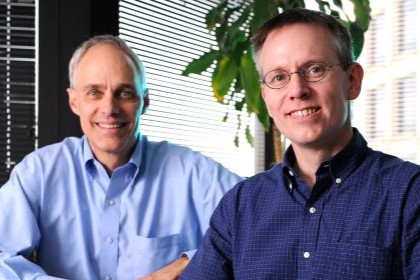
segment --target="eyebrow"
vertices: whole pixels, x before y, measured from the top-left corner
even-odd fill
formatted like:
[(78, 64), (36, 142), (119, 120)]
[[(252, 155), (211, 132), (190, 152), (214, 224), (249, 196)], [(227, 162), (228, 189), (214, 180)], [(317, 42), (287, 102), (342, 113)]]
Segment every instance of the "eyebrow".
[[(310, 64), (317, 63), (324, 63), (328, 65), (329, 64), (321, 60), (315, 59), (311, 59), (307, 61), (306, 61), (298, 66), (296, 69), (297, 70), (299, 70), (304, 67)], [(290, 72), (289, 71), (282, 67), (278, 66), (266, 72), (266, 73), (274, 71), (282, 70), (288, 72)]]
[[(100, 84), (91, 83), (86, 85), (81, 88), (82, 90), (97, 89), (105, 88), (105, 86)], [(134, 84), (128, 83), (120, 83), (122, 84), (118, 84), (115, 89), (117, 90), (121, 90), (122, 89), (127, 88), (135, 90), (136, 88)]]

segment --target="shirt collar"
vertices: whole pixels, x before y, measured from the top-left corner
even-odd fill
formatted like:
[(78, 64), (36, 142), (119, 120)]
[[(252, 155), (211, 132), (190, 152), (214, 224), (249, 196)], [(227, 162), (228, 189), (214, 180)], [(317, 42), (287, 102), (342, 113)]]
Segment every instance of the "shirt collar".
[[(142, 159), (142, 155), (144, 148), (147, 142), (147, 137), (140, 134), (139, 135), (139, 136), (134, 150), (128, 162), (129, 163), (133, 164), (136, 168), (137, 169), (140, 167)], [(83, 160), (88, 171), (91, 171), (91, 169), (95, 159), (86, 136), (85, 135), (82, 137), (83, 145)]]
[[(336, 155), (332, 156), (321, 164), (318, 170), (323, 167), (328, 166), (330, 167), (330, 171), (333, 178), (340, 178), (343, 180), (357, 167), (366, 155), (366, 154), (369, 149), (367, 146), (367, 142), (357, 129), (353, 127), (353, 136), (350, 142)], [(284, 157), (284, 163), (283, 170), (284, 174), (293, 174), (297, 172), (292, 168), (296, 162), (296, 158), (292, 146), (289, 146), (286, 151)]]
[(363, 159), (366, 155), (369, 149), (367, 146), (367, 142), (356, 128), (353, 128), (353, 136), (351, 141), (337, 154), (326, 161), (325, 164), (329, 164), (331, 167), (331, 171), (335, 178), (339, 177), (344, 180), (354, 169), (358, 167)]
[(133, 164), (138, 168), (140, 167), (142, 160), (142, 155), (144, 151), (144, 148), (147, 142), (147, 137), (140, 134), (137, 141), (135, 148), (129, 160), (129, 162)]

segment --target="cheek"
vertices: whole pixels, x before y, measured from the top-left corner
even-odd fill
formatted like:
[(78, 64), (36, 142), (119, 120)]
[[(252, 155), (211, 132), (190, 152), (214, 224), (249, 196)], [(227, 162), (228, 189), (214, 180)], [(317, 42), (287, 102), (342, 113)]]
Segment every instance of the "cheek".
[(274, 118), (274, 117), (278, 116), (277, 117), (281, 115), (281, 110), (283, 102), (283, 100), (277, 96), (273, 96), (271, 97), (266, 99), (266, 105), (270, 116)]
[(89, 118), (95, 111), (95, 106), (90, 105), (85, 103), (80, 103), (78, 107), (79, 115), (80, 118)]
[(331, 118), (333, 118), (337, 119), (337, 121), (341, 122), (347, 120), (347, 119), (349, 115), (349, 111), (350, 101), (344, 96), (338, 97), (336, 96), (335, 98), (330, 101), (331, 102), (329, 106), (331, 108), (330, 110)]
[(140, 104), (136, 103), (138, 104), (130, 104), (130, 105), (125, 107), (124, 110), (125, 113), (128, 118), (131, 118), (135, 120), (139, 118), (141, 116), (141, 112), (142, 106), (140, 106)]

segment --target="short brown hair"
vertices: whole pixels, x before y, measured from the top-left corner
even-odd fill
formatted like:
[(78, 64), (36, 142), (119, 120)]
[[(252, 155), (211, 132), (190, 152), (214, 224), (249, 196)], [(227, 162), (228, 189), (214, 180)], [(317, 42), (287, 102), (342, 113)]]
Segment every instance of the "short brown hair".
[(284, 12), (276, 16), (264, 23), (254, 35), (251, 40), (254, 58), (259, 72), (260, 70), (259, 59), (261, 50), (267, 37), (274, 30), (289, 25), (300, 23), (321, 25), (331, 31), (335, 39), (335, 50), (340, 61), (341, 66), (345, 69), (354, 61), (351, 36), (347, 28), (338, 20), (332, 16), (322, 12), (300, 8), (296, 9), (292, 9)]

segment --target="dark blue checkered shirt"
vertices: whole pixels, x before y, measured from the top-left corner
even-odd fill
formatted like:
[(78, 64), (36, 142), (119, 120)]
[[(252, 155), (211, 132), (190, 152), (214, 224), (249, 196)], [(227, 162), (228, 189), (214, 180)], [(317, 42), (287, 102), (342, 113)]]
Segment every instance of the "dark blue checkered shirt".
[(370, 279), (420, 279), (420, 166), (399, 159), (368, 148), (366, 142), (355, 128), (355, 133), (351, 142), (338, 154), (323, 163), (316, 172), (316, 183), (312, 191), (292, 168), (295, 158), (291, 147), (286, 153), (284, 163), (241, 182), (224, 197), (213, 215), (202, 245), (180, 279), (240, 279)]

